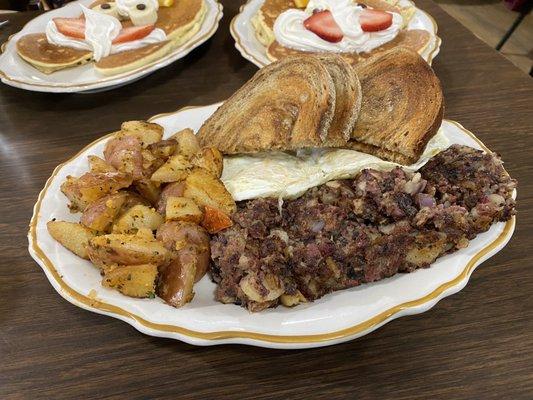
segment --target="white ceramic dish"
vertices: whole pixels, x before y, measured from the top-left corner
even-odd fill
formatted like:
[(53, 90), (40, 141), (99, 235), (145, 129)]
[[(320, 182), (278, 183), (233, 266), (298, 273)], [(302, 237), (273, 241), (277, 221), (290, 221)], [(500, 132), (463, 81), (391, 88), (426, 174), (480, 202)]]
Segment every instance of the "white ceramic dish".
[[(238, 49), (242, 56), (250, 61), (260, 68), (273, 62), (266, 56), (266, 47), (257, 40), (254, 29), (250, 21), (260, 8), (265, 0), (250, 0), (241, 7), (239, 12), (233, 19), (230, 26), (230, 31), (235, 41), (235, 47)], [(417, 8), (415, 13), (408, 25), (408, 29), (422, 29), (428, 31), (431, 36), (430, 41), (421, 54), (424, 59), (430, 64), (439, 52), (440, 48), (441, 40), (437, 35), (437, 25), (434, 19), (427, 13)], [(400, 4), (404, 5), (415, 5), (411, 0), (400, 0)]]
[(108, 90), (128, 84), (156, 71), (185, 56), (194, 49), (206, 41), (216, 32), (219, 22), (222, 17), (222, 5), (215, 0), (205, 0), (207, 8), (206, 14), (200, 30), (182, 45), (176, 48), (169, 54), (155, 61), (135, 70), (111, 76), (104, 76), (95, 71), (91, 63), (81, 66), (58, 71), (51, 74), (45, 74), (34, 68), (19, 57), (16, 50), (16, 41), (25, 34), (43, 32), (49, 20), (56, 17), (74, 17), (80, 14), (79, 4), (87, 6), (92, 4), (95, 0), (80, 0), (69, 3), (64, 7), (48, 12), (37, 17), (25, 25), (21, 31), (13, 35), (9, 39), (2, 47), (3, 52), (0, 56), (0, 75), (2, 82), (15, 87), (32, 91), (69, 93), (76, 92), (92, 92)]
[[(73, 221), (80, 219), (68, 211), (67, 200), (60, 191), (60, 185), (68, 174), (79, 176), (88, 170), (87, 154), (101, 155), (108, 135), (91, 144), (65, 163), (57, 167), (43, 189), (35, 206), (29, 233), (29, 252), (43, 269), (54, 288), (67, 300), (85, 309), (124, 320), (140, 331), (149, 335), (178, 339), (194, 345), (206, 345), (237, 343), (267, 347), (292, 349), (325, 346), (347, 341), (364, 335), (397, 317), (427, 311), (441, 299), (463, 289), (476, 266), (503, 248), (513, 234), (515, 223), (514, 218), (506, 223), (498, 223), (472, 241), (467, 248), (441, 258), (428, 269), (419, 270), (410, 274), (400, 274), (382, 281), (330, 294), (315, 302), (291, 308), (280, 307), (253, 314), (238, 306), (218, 303), (212, 298), (215, 286), (206, 275), (195, 287), (196, 295), (191, 303), (180, 309), (171, 308), (160, 299), (134, 299), (100, 286), (101, 277), (96, 267), (72, 254), (50, 237), (45, 224), (52, 218)], [(210, 106), (186, 108), (176, 112), (155, 116), (151, 120), (164, 126), (167, 135), (187, 126), (197, 130), (205, 120), (220, 104)], [(474, 135), (455, 122), (444, 120), (442, 127), (450, 143), (458, 143), (488, 150)]]

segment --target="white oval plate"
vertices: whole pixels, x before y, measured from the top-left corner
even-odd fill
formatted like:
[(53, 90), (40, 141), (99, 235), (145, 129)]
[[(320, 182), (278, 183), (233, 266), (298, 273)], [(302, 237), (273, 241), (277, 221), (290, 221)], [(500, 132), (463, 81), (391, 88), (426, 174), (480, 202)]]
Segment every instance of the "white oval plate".
[(0, 56), (0, 75), (2, 82), (15, 87), (32, 91), (69, 93), (76, 92), (92, 92), (108, 90), (122, 86), (137, 80), (160, 69), (185, 56), (194, 49), (206, 41), (216, 32), (219, 22), (222, 17), (222, 5), (215, 0), (204, 0), (207, 8), (203, 23), (199, 31), (186, 42), (163, 57), (137, 69), (120, 74), (109, 76), (100, 75), (93, 67), (93, 62), (78, 67), (57, 71), (51, 74), (45, 74), (34, 68), (19, 57), (16, 50), (16, 42), (21, 36), (31, 33), (44, 32), (48, 21), (56, 17), (77, 17), (80, 13), (80, 4), (87, 6), (92, 4), (95, 0), (80, 0), (69, 3), (64, 7), (44, 13), (27, 23), (22, 30), (10, 37), (2, 47), (3, 52)]
[[(253, 314), (238, 306), (221, 304), (214, 300), (214, 283), (206, 276), (195, 287), (196, 294), (192, 302), (179, 309), (168, 306), (160, 299), (136, 299), (124, 296), (116, 291), (102, 287), (99, 270), (88, 261), (79, 258), (58, 244), (47, 232), (46, 223), (53, 218), (70, 221), (79, 221), (79, 215), (71, 214), (67, 207), (67, 200), (60, 191), (60, 185), (68, 174), (78, 176), (88, 170), (87, 155), (102, 155), (109, 134), (92, 143), (71, 159), (56, 168), (39, 196), (30, 225), (29, 238), (29, 252), (43, 269), (54, 288), (68, 301), (90, 311), (111, 316), (125, 321), (147, 335), (172, 338), (196, 345), (208, 345), (236, 343), (266, 347), (292, 349), (325, 346), (347, 341), (371, 332), (387, 322), (404, 315), (420, 313), (429, 309), (441, 299), (463, 289), (475, 267), (504, 247), (514, 231), (515, 220), (496, 224), (473, 240), (467, 248), (441, 258), (430, 267), (407, 274), (399, 274), (391, 278), (330, 294), (314, 302), (291, 308), (280, 307)], [(166, 135), (187, 127), (197, 130), (221, 103), (208, 106), (186, 108), (176, 112), (155, 116), (150, 120), (164, 126)], [(449, 141), (488, 150), (477, 138), (456, 122), (445, 120), (441, 126)]]
[[(250, 21), (263, 4), (265, 0), (248, 0), (240, 9), (238, 14), (232, 19), (230, 26), (230, 31), (235, 41), (235, 46), (242, 56), (253, 63), (260, 68), (273, 62), (267, 56), (265, 46), (258, 41), (256, 37), (254, 28)], [(428, 31), (431, 36), (429, 43), (423, 50), (421, 54), (424, 59), (431, 65), (432, 60), (436, 57), (440, 50), (441, 39), (437, 36), (437, 25), (434, 19), (427, 13), (417, 8), (415, 13), (408, 25), (408, 29), (420, 29)], [(415, 4), (411, 0), (400, 0), (400, 4), (406, 6)]]

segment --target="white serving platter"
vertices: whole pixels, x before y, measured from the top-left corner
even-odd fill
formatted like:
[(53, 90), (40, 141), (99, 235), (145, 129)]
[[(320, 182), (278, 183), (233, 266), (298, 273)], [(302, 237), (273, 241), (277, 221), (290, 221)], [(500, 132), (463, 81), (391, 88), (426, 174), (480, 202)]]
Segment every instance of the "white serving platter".
[(2, 53), (0, 57), (0, 77), (3, 83), (19, 88), (32, 91), (62, 93), (85, 92), (95, 92), (113, 89), (138, 80), (184, 57), (195, 48), (199, 46), (206, 41), (216, 32), (219, 22), (222, 17), (222, 5), (215, 0), (204, 0), (207, 8), (204, 19), (199, 31), (183, 44), (177, 47), (165, 56), (134, 70), (111, 76), (105, 76), (98, 73), (94, 68), (92, 63), (47, 74), (42, 73), (20, 58), (16, 50), (16, 42), (21, 36), (32, 33), (44, 32), (48, 21), (57, 17), (75, 17), (81, 14), (80, 4), (88, 6), (95, 0), (79, 0), (69, 3), (64, 7), (44, 13), (27, 23), (22, 30), (10, 37), (2, 47)]
[[(240, 12), (232, 19), (230, 26), (230, 31), (235, 41), (235, 46), (242, 56), (260, 68), (273, 62), (267, 56), (265, 47), (256, 37), (254, 28), (251, 23), (251, 19), (261, 7), (265, 0), (249, 0), (240, 8)], [(434, 19), (427, 13), (422, 10), (417, 8), (415, 13), (408, 25), (406, 29), (420, 29), (428, 31), (431, 37), (428, 44), (421, 53), (421, 56), (431, 65), (432, 60), (436, 57), (440, 50), (441, 40), (437, 35), (438, 28)], [(399, 4), (405, 6), (414, 5), (414, 2), (407, 0), (400, 0)]]
[[(79, 258), (64, 248), (49, 235), (45, 224), (52, 218), (70, 221), (78, 221), (79, 215), (69, 213), (66, 199), (60, 191), (60, 185), (67, 175), (80, 175), (88, 170), (87, 155), (101, 155), (109, 134), (92, 143), (66, 162), (58, 166), (48, 180), (35, 205), (29, 233), (29, 252), (42, 268), (50, 282), (60, 295), (70, 302), (82, 308), (123, 320), (145, 334), (176, 339), (195, 345), (210, 345), (234, 343), (275, 348), (293, 349), (325, 346), (347, 341), (367, 334), (395, 318), (427, 311), (441, 299), (459, 291), (466, 285), (471, 274), (478, 265), (502, 249), (511, 237), (515, 226), (515, 217), (505, 223), (497, 223), (474, 239), (467, 248), (441, 258), (430, 267), (407, 274), (399, 274), (391, 278), (330, 294), (314, 302), (291, 308), (280, 307), (253, 314), (238, 306), (221, 304), (214, 300), (214, 285), (206, 275), (195, 287), (196, 294), (192, 302), (179, 309), (168, 306), (160, 299), (134, 299), (102, 286), (99, 270), (88, 261)], [(184, 108), (176, 112), (155, 116), (150, 120), (164, 126), (166, 135), (187, 127), (197, 130), (221, 103), (208, 106)], [(450, 143), (458, 143), (489, 151), (474, 135), (454, 121), (444, 120), (441, 127)]]

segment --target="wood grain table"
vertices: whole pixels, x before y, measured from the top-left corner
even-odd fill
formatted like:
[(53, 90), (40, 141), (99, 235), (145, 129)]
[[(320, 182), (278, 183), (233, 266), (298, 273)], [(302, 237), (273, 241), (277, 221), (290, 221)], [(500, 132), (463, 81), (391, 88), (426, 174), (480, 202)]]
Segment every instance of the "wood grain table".
[[(256, 72), (256, 67), (239, 56), (227, 27), (238, 8), (238, 1), (225, 1), (224, 20), (215, 36), (189, 56), (129, 86), (98, 94), (38, 94), (0, 85), (0, 399), (124, 399), (239, 399), (244, 398), (267, 399), (533, 399), (533, 133), (533, 81), (429, 0), (417, 3), (436, 18), (444, 45), (433, 65), (444, 86), (447, 118), (459, 121), (502, 156), (511, 175), (519, 180), (517, 229), (509, 245), (497, 255), (477, 268), (464, 291), (443, 300), (425, 314), (401, 318), (362, 338), (341, 345), (310, 350), (280, 351), (236, 345), (199, 348), (175, 341), (145, 336), (122, 321), (84, 311), (63, 300), (47, 281), (43, 272), (28, 254), (26, 234), (34, 202), (53, 168), (102, 134), (117, 128), (123, 120), (144, 118), (188, 105), (209, 104), (226, 98)], [(35, 14), (9, 15), (10, 24), (0, 30), (2, 42)]]

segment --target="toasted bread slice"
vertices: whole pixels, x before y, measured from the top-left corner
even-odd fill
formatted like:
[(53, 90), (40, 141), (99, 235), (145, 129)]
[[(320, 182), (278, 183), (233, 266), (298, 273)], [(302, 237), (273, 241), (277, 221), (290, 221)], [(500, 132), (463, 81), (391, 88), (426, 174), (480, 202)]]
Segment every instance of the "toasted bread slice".
[(335, 85), (325, 66), (317, 58), (310, 56), (290, 57), (261, 69), (245, 84), (230, 97), (203, 125), (197, 134), (201, 145), (215, 147), (225, 154), (248, 153), (266, 150), (289, 150), (307, 147), (319, 147), (324, 145), (334, 115), (335, 105)]
[(322, 53), (315, 55), (326, 68), (331, 76), (335, 85), (336, 96), (334, 117), (329, 130), (326, 142), (322, 145), (330, 147), (344, 146), (351, 136), (355, 124), (360, 111), (362, 95), (361, 86), (357, 75), (353, 69), (341, 56), (330, 53)]
[(441, 124), (443, 113), (443, 95), (439, 80), (429, 65), (414, 51), (403, 48), (397, 48), (377, 56), (355, 67), (362, 87), (363, 95), (361, 110), (348, 147), (367, 152), (386, 159), (404, 164), (411, 164), (417, 161), (430, 138), (434, 136)]

